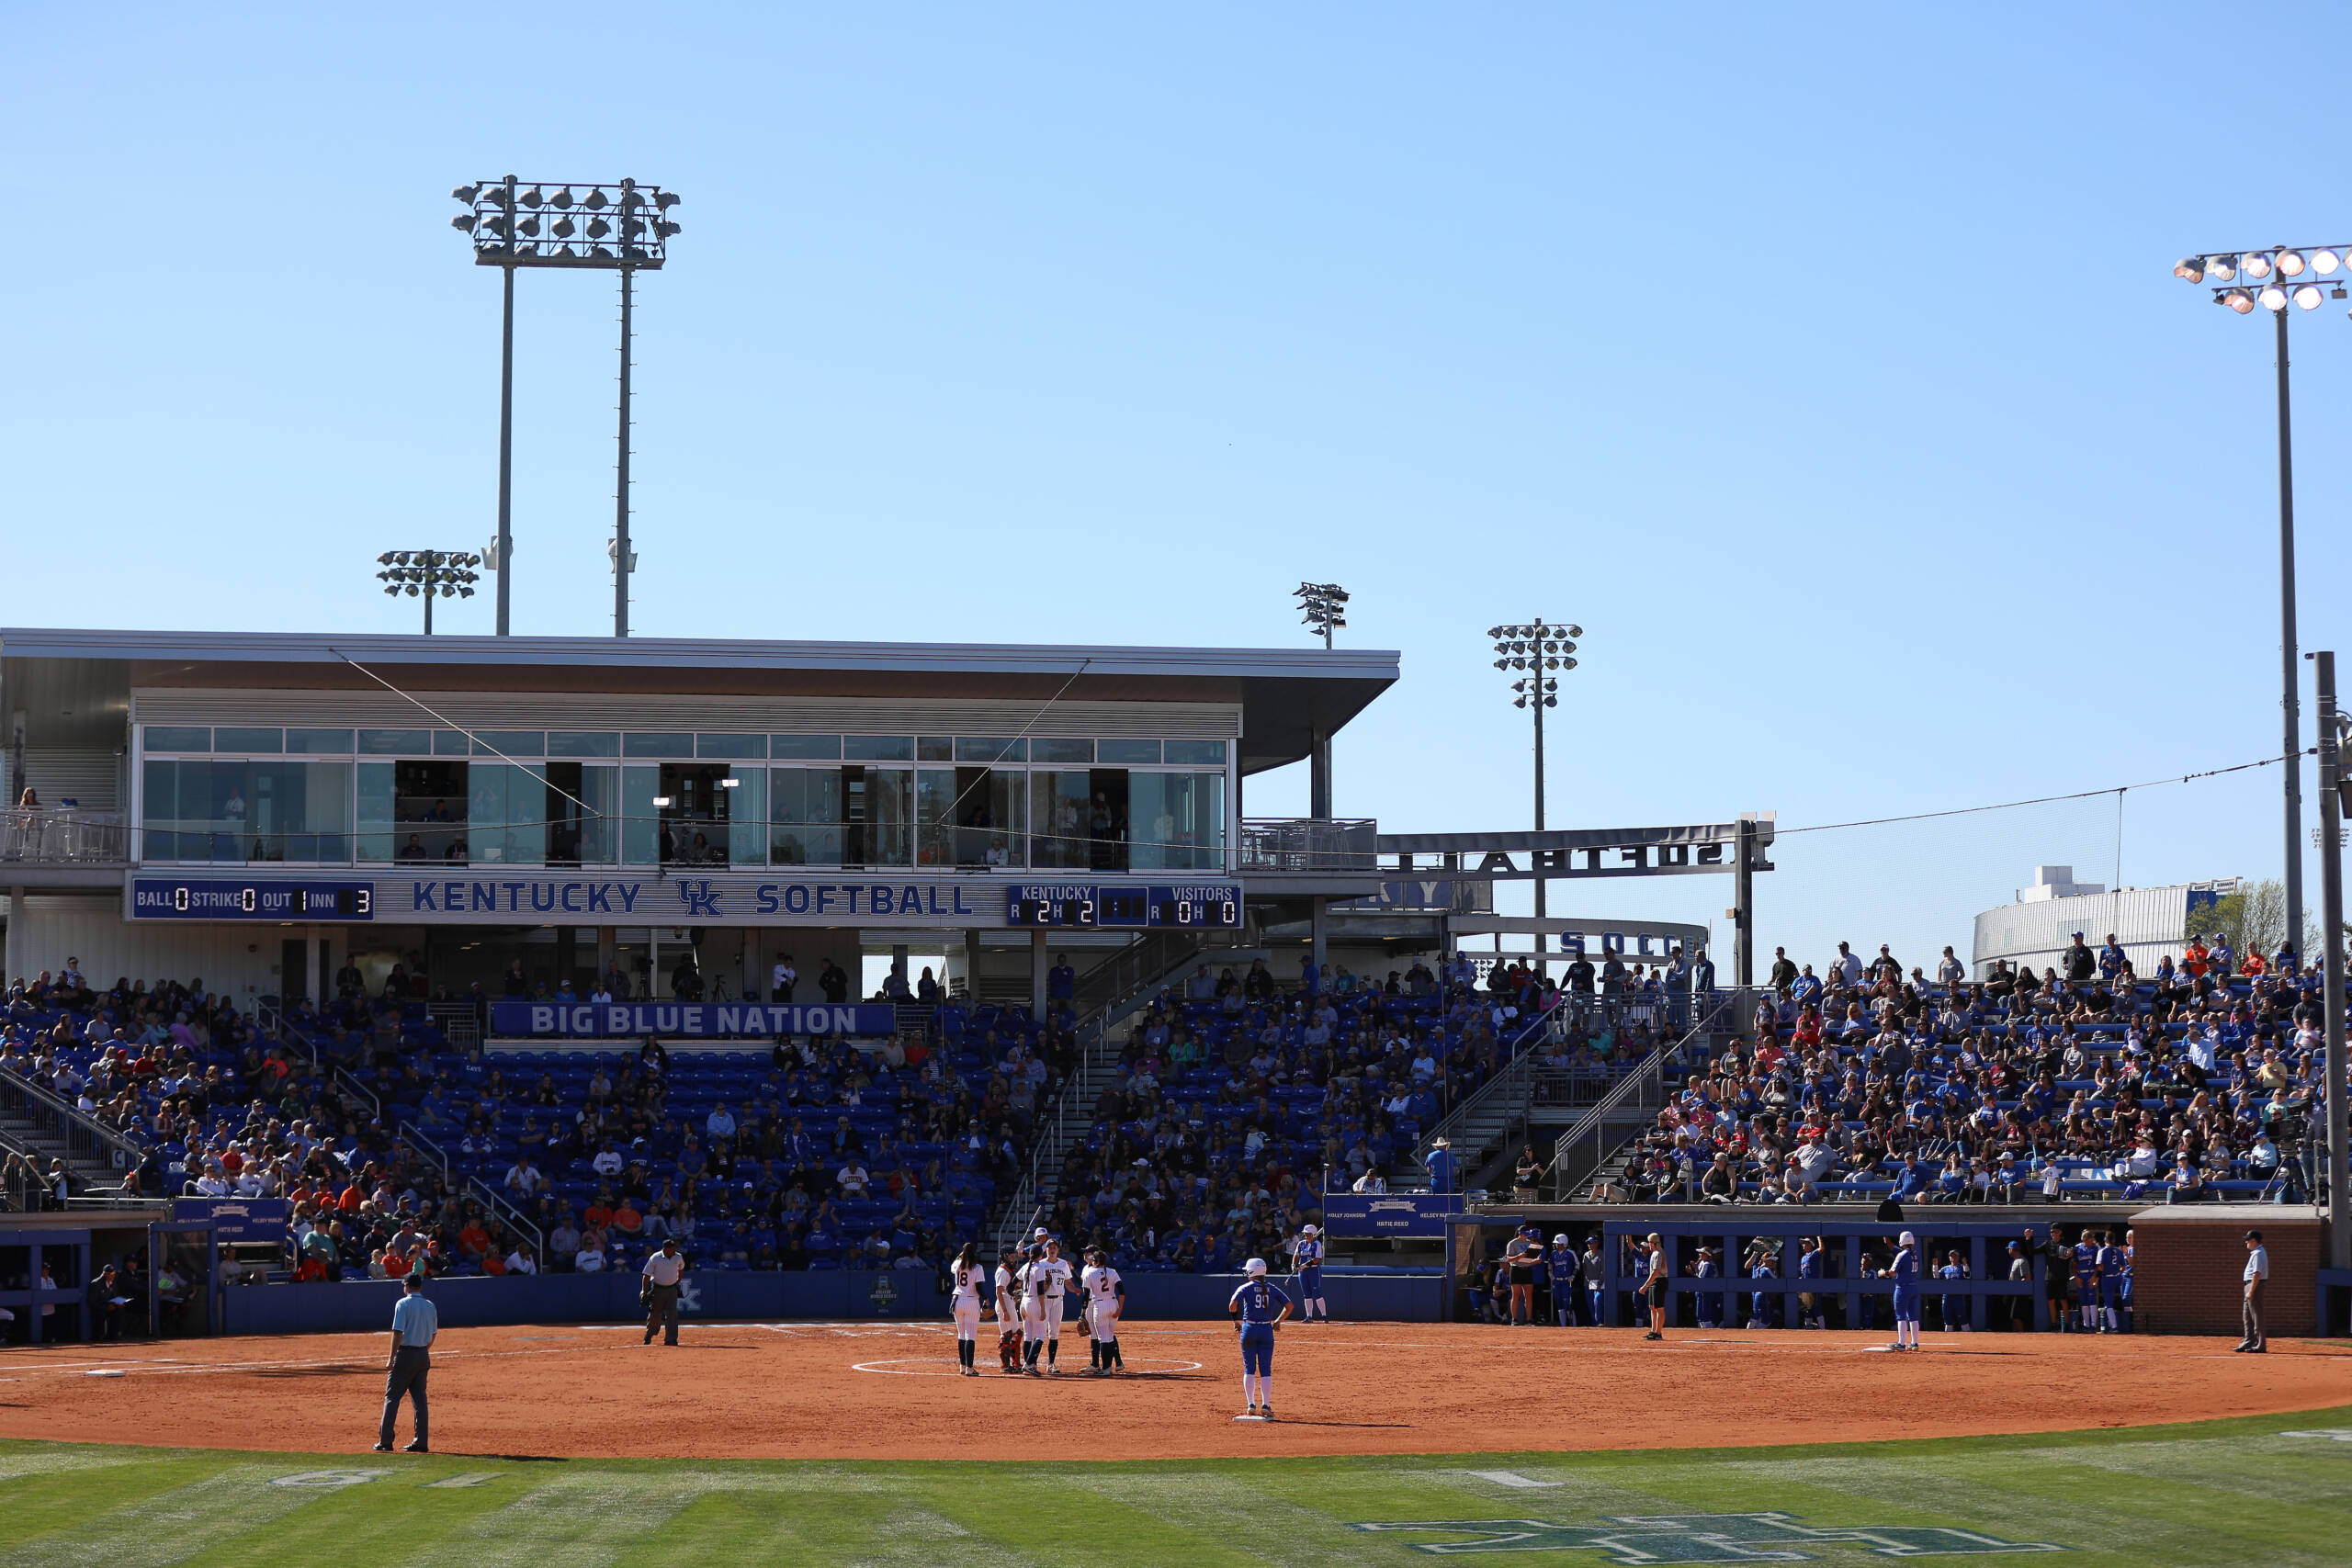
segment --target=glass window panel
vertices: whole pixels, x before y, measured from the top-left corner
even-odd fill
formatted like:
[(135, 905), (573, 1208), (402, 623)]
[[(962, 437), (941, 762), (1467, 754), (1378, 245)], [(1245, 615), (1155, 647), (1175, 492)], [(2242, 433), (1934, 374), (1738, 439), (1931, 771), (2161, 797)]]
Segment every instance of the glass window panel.
[(954, 740), (947, 737), (918, 737), (916, 744), (916, 760), (921, 761), (953, 761), (955, 753)]
[(765, 760), (769, 754), (767, 738), (763, 735), (718, 734), (705, 733), (696, 735), (696, 755), (705, 759), (739, 760)]
[(449, 730), (435, 730), (433, 737), (433, 754), (443, 757), (464, 757), (469, 755), (471, 749), (469, 736), (464, 732)]
[(956, 796), (956, 771), (952, 769), (918, 769), (915, 785), (916, 846), (915, 863), (918, 867), (940, 867), (955, 863), (951, 813)]
[(1027, 740), (1018, 738), (979, 738), (959, 737), (954, 740), (955, 761), (988, 765), (1027, 761)]
[(548, 834), (544, 764), (514, 765), (497, 762), (475, 762), (469, 769), (468, 852), (472, 863), (481, 865), (544, 865)]
[(631, 733), (624, 735), (624, 755), (630, 758), (672, 758), (691, 759), (694, 754), (694, 736), (690, 733)]
[(627, 767), (622, 769), (622, 862), (628, 864), (650, 864), (656, 863), (659, 841), (659, 810), (652, 802), (659, 793), (660, 769), (656, 767)]
[(763, 767), (730, 768), (729, 776), (735, 785), (725, 792), (729, 822), (729, 858), (733, 865), (758, 867), (766, 865), (768, 850), (768, 770)]
[(1084, 868), (1089, 864), (1087, 842), (1091, 774), (1085, 771), (1033, 771), (1029, 775), (1031, 786), (1031, 864), (1037, 868), (1061, 869)]
[(1093, 760), (1104, 764), (1122, 765), (1158, 765), (1161, 761), (1161, 742), (1156, 739), (1105, 739), (1095, 742), (1096, 753)]
[[(1091, 764), (1095, 761), (1095, 742), (1090, 739), (1036, 739), (1030, 742), (1032, 760), (1041, 763), (1052, 762)], [(1153, 742), (1152, 761), (1158, 761), (1157, 743)]]
[(140, 853), (145, 861), (175, 861), (184, 858), (180, 850), (179, 773), (182, 763), (171, 761), (148, 760), (143, 765), (140, 826), (141, 829)]
[(776, 761), (794, 760), (833, 761), (842, 757), (842, 738), (836, 735), (771, 735), (769, 756)]
[[(843, 771), (839, 769), (773, 769), (769, 773), (771, 798), (770, 854), (775, 865), (834, 865), (843, 863), (846, 834), (843, 808)], [(852, 770), (862, 775), (882, 770)]]
[(210, 729), (206, 727), (169, 727), (150, 725), (143, 728), (144, 747), (150, 752), (208, 752), (210, 749)]
[(1227, 759), (1227, 742), (1224, 740), (1182, 740), (1170, 739), (1165, 742), (1165, 760), (1170, 764), (1204, 764), (1223, 766)]
[(284, 750), (282, 729), (271, 728), (233, 728), (215, 727), (215, 750), (225, 752), (277, 754)]
[(615, 758), (620, 756), (620, 736), (616, 732), (548, 732), (547, 739), (547, 754), (550, 757), (575, 757)]
[(424, 729), (364, 728), (357, 731), (357, 753), (364, 755), (396, 756), (424, 756), (432, 754), (431, 731)]
[(471, 754), (478, 756), (503, 754), (519, 761), (537, 758), (545, 753), (545, 731), (475, 730), (472, 734)]
[(848, 736), (843, 739), (843, 758), (852, 761), (912, 761), (914, 754), (911, 737)]
[(1225, 835), (1224, 803), (1225, 776), (1221, 773), (1136, 773), (1129, 774), (1132, 867), (1136, 870), (1212, 872), (1223, 869)]
[(395, 856), (395, 763), (385, 761), (356, 763), (356, 858), (363, 862), (390, 862)]
[(290, 728), (286, 731), (285, 750), (289, 753), (321, 753), (332, 755), (351, 755), (354, 751), (354, 730), (347, 728)]
[(955, 826), (955, 863), (966, 867), (1016, 867), (1025, 863), (1027, 775), (1023, 770), (963, 768), (956, 771), (954, 802)]
[(347, 863), (350, 858), (350, 763), (254, 762), (247, 764), (243, 814), (246, 858), (254, 862), (322, 863)]
[(867, 866), (904, 866), (912, 863), (914, 847), (914, 773), (912, 769), (867, 767), (843, 769), (844, 813), (848, 828), (845, 863)]

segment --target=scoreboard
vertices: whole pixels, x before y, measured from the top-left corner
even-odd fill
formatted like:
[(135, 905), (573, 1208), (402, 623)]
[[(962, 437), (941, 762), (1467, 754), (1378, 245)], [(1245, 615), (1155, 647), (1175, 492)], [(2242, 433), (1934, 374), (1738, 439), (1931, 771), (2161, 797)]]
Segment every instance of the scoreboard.
[(249, 920), (284, 922), (370, 921), (374, 916), (374, 884), (367, 881), (329, 881), (267, 880), (246, 882), (221, 880), (182, 881), (143, 877), (133, 880), (130, 915), (134, 919)]
[(1009, 887), (1007, 920), (1012, 926), (1115, 930), (1163, 929), (1238, 929), (1243, 924), (1240, 888), (1236, 885), (1159, 885), (1027, 884)]

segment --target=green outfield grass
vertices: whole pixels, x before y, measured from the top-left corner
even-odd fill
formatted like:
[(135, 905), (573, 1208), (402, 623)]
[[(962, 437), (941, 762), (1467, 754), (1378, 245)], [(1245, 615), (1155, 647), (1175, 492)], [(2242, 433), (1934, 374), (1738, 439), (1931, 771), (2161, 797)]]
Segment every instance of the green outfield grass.
[(2069, 1564), (2174, 1568), (2342, 1563), (2352, 1558), (2352, 1408), (2290, 1416), (2052, 1436), (1760, 1450), (1160, 1462), (883, 1463), (673, 1461), (557, 1461), (465, 1456), (259, 1455), (201, 1450), (0, 1442), (0, 1568), (198, 1563), (251, 1568), (421, 1564), (471, 1568), (794, 1562), (1010, 1568), (1018, 1565), (1411, 1564), (1454, 1557), (1569, 1564), (1757, 1562), (1885, 1562), (1925, 1553), (2025, 1562), (2062, 1549)]

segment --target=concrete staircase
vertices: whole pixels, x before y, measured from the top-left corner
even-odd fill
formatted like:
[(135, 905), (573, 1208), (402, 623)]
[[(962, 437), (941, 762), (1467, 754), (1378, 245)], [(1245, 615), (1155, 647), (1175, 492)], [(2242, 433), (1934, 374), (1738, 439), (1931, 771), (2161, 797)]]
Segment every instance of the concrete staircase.
[(0, 1146), (36, 1160), (45, 1173), (53, 1160), (62, 1160), (70, 1175), (69, 1190), (74, 1194), (119, 1191), (130, 1157), (128, 1143), (54, 1098), (11, 1074), (0, 1074)]
[(1082, 977), (1078, 989), (1081, 1007), (1091, 992), (1107, 998), (1081, 1017), (1079, 1063), (1053, 1101), (1040, 1111), (1038, 1134), (1025, 1173), (1012, 1191), (1002, 1198), (988, 1229), (997, 1255), (1027, 1232), (1057, 1200), (1059, 1173), (1069, 1151), (1091, 1128), (1095, 1107), (1106, 1089), (1119, 1077), (1118, 1055), (1125, 1038), (1114, 1033), (1116, 1026), (1143, 1010), (1164, 988), (1179, 988), (1201, 969), (1247, 965), (1253, 960), (1271, 956), (1263, 948), (1204, 945), (1195, 938), (1170, 942), (1163, 934), (1157, 949), (1141, 942), (1119, 955), (1117, 969), (1108, 964)]

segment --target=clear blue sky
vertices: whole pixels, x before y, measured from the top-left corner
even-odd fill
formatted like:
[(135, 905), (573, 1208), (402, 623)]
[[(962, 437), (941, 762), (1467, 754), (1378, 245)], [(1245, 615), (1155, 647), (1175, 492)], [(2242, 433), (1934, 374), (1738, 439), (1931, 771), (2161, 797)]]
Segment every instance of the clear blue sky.
[[(1552, 820), (1588, 825), (1717, 818), (1747, 807), (1816, 823), (2101, 786), (2249, 759), (2277, 747), (2277, 609), (2269, 323), (2218, 310), (2167, 271), (2186, 250), (2352, 239), (2340, 165), (2347, 16), (2340, 7), (1972, 7), (1962, 12), (1238, 6), (1136, 20), (1088, 8), (656, 7), (406, 7), (389, 19), (309, 8), (20, 8), (0, 71), (0, 152), (18, 197), (9, 263), (6, 620), (34, 624), (404, 630), (415, 609), (377, 593), (371, 558), (386, 547), (478, 547), (494, 525), (497, 284), (448, 226), (450, 186), (481, 176), (654, 180), (685, 194), (672, 268), (640, 288), (635, 627), (643, 634), (1283, 645), (1301, 639), (1288, 591), (1309, 575), (1354, 591), (1350, 641), (1402, 650), (1406, 680), (1339, 744), (1339, 808), (1412, 829), (1519, 827), (1528, 816), (1527, 734), (1489, 667), (1484, 627), (1543, 613), (1589, 631), (1554, 731)], [(524, 276), (518, 340), (516, 630), (591, 635), (609, 627), (615, 288), (609, 276)], [(1966, 917), (2054, 859), (2112, 875), (2112, 803), (1983, 820), (1961, 834), (1820, 835), (1790, 843), (1762, 896), (1768, 940), (1966, 942)], [(2343, 642), (2352, 324), (2338, 302), (2297, 320), (2304, 646)], [(2126, 882), (2279, 870), (2276, 772), (2129, 798)], [(1566, 889), (1555, 907), (1720, 917), (1727, 883)], [(1304, 810), (1303, 777), (1256, 782), (1252, 813)], [(489, 631), (486, 596), (446, 615), (447, 630)]]

